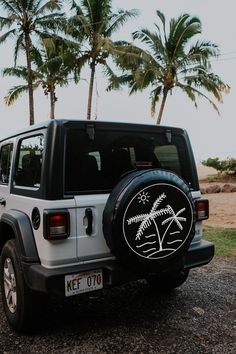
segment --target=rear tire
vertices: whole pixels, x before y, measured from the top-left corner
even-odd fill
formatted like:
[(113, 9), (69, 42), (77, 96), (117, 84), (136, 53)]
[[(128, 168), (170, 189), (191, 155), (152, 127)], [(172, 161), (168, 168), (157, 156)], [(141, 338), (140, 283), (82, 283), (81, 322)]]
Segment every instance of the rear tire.
[(153, 289), (160, 292), (168, 292), (182, 285), (187, 279), (189, 274), (189, 270), (183, 270), (175, 273), (163, 275), (164, 276), (159, 276), (155, 275), (147, 277), (146, 280), (147, 282), (151, 287)]
[(44, 295), (33, 291), (28, 287), (24, 279), (21, 262), (17, 248), (16, 240), (12, 239), (12, 240), (7, 241), (2, 250), (0, 261), (0, 280), (2, 299), (4, 309), (7, 320), (12, 329), (18, 332), (30, 332), (36, 328), (42, 315), (41, 311), (42, 309)]

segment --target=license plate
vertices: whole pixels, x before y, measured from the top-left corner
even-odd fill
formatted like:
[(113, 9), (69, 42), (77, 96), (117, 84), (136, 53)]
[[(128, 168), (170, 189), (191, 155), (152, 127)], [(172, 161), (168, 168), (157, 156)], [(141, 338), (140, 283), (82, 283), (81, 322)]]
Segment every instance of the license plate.
[(71, 275), (66, 275), (65, 278), (65, 296), (67, 297), (83, 293), (89, 292), (103, 288), (103, 277), (102, 270), (96, 270), (94, 271), (79, 273)]

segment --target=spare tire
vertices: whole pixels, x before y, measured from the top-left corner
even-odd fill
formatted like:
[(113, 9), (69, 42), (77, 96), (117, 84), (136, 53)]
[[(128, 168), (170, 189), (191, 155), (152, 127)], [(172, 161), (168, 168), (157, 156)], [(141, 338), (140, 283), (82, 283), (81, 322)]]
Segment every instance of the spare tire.
[(178, 176), (174, 173), (164, 170), (156, 169), (133, 172), (123, 178), (116, 186), (111, 193), (106, 204), (103, 215), (103, 230), (106, 241), (112, 252), (118, 260), (128, 267), (138, 272), (157, 272), (171, 266), (179, 261), (189, 246), (194, 235), (195, 228), (193, 203), (190, 190), (186, 183)]

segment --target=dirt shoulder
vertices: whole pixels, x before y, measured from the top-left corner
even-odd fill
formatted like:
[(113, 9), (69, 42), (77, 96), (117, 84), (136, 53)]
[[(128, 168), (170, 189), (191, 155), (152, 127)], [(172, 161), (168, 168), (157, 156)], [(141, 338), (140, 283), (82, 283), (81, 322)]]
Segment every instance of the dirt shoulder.
[(216, 193), (214, 194), (205, 194), (203, 197), (207, 198), (209, 201), (210, 216), (208, 220), (204, 221), (204, 225), (219, 227), (230, 228), (236, 228), (236, 193)]
[[(218, 193), (204, 194), (203, 197), (209, 200), (210, 216), (208, 220), (203, 223), (208, 226), (228, 228), (236, 228), (236, 192), (230, 193), (225, 193), (222, 192)], [(219, 178), (216, 170), (212, 168), (201, 165), (203, 164), (198, 164), (197, 167), (198, 175), (200, 182), (200, 187), (205, 190), (209, 187), (215, 185), (219, 186), (221, 190), (223, 186), (227, 183), (231, 184), (236, 185), (236, 179), (231, 177), (226, 178)], [(210, 179), (213, 182), (209, 182)]]

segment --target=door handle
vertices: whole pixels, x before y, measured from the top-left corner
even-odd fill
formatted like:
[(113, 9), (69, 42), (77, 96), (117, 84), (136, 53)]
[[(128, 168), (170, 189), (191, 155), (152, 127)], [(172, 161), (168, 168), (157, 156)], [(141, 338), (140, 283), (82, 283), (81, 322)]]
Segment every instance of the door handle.
[(87, 219), (87, 225), (85, 229), (87, 235), (91, 235), (92, 233), (93, 216), (92, 209), (90, 208), (86, 208), (85, 212), (85, 216)]
[(0, 203), (2, 206), (6, 206), (6, 200), (5, 199), (0, 197)]

